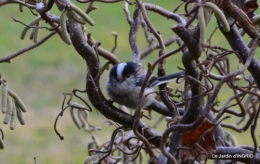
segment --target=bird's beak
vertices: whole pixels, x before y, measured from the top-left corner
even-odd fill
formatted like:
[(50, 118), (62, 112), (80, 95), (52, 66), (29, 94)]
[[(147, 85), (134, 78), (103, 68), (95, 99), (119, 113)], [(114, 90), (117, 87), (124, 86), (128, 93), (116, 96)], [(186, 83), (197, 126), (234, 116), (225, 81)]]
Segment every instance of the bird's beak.
[(120, 79), (116, 79), (117, 82), (120, 83), (123, 81)]

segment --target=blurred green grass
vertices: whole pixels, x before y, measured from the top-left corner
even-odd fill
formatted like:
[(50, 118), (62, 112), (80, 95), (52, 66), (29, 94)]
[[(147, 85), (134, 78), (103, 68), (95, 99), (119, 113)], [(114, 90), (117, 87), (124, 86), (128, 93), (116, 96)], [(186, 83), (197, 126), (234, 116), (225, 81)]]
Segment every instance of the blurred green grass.
[[(6, 63), (0, 64), (0, 72), (3, 78), (7, 80), (9, 88), (18, 93), (28, 107), (28, 112), (24, 114), (26, 121), (26, 125), (22, 126), (18, 125), (14, 131), (9, 130), (9, 126), (2, 124), (0, 126), (3, 130), (5, 134), (5, 149), (1, 150), (0, 159), (0, 163), (17, 163), (24, 164), (33, 163), (33, 158), (37, 157), (37, 163), (61, 163), (65, 164), (76, 163), (82, 163), (87, 156), (87, 144), (91, 139), (90, 134), (78, 130), (73, 124), (68, 113), (63, 116), (58, 123), (58, 128), (60, 132), (66, 139), (61, 142), (54, 132), (53, 125), (56, 116), (59, 112), (63, 97), (62, 93), (69, 92), (76, 88), (80, 89), (84, 89), (86, 72), (87, 71), (85, 63), (72, 46), (68, 46), (62, 42), (58, 35), (56, 35), (42, 45), (12, 60), (12, 63)], [(131, 60), (131, 50), (128, 43), (128, 33), (130, 28), (126, 20), (123, 10), (124, 2), (113, 4), (103, 4), (97, 2), (98, 10), (90, 13), (91, 18), (95, 21), (95, 26), (91, 27), (87, 26), (87, 32), (92, 34), (96, 41), (100, 41), (102, 47), (108, 50), (112, 49), (114, 45), (114, 39), (111, 34), (112, 30), (118, 32), (118, 46), (115, 53), (121, 61)], [(1, 57), (5, 56), (32, 44), (28, 38), (29, 34), (22, 42), (19, 38), (23, 25), (12, 21), (11, 16), (26, 23), (32, 20), (34, 17), (28, 9), (20, 13), (17, 5), (12, 4), (7, 6), (2, 6), (0, 12), (2, 19), (0, 23), (1, 30), (0, 33), (1, 38), (0, 43)], [(165, 40), (173, 34), (170, 27), (176, 23), (151, 12), (148, 12), (149, 16), (155, 27), (161, 34)], [(180, 54), (167, 58), (167, 73), (175, 72), (178, 66), (182, 67)], [(226, 41), (218, 30), (213, 37), (213, 44), (229, 48)], [(238, 139), (240, 144), (252, 144), (250, 133), (246, 132), (241, 134), (235, 133)], [(150, 0), (149, 3), (156, 3), (173, 12), (175, 4), (170, 1), (162, 0), (163, 1)], [(97, 127), (104, 117), (94, 110), (91, 114), (90, 122)], [(109, 139), (113, 128), (104, 128), (103, 132), (96, 132), (102, 141)], [(143, 51), (147, 45), (140, 28), (139, 30), (138, 43)], [(225, 93), (218, 96), (222, 104), (233, 92), (227, 93), (226, 87), (221, 90)], [(143, 61), (143, 64), (146, 68), (147, 62), (153, 62), (159, 51), (155, 51), (151, 56)], [(216, 26), (216, 21), (213, 17), (207, 31), (209, 35)], [(106, 96), (104, 88), (107, 76), (107, 71), (101, 79), (101, 86)], [(41, 30), (40, 37), (42, 38), (49, 31)], [(51, 12), (60, 16), (60, 12), (55, 9)], [(86, 8), (86, 5), (77, 3), (81, 8)], [(166, 51), (172, 50), (175, 46), (169, 46)], [(135, 6), (130, 6), (130, 11), (132, 14)], [(235, 60), (231, 68), (236, 69)], [(161, 124), (159, 128), (163, 128), (166, 124)], [(3, 120), (4, 115), (0, 115), (0, 120)], [(151, 125), (152, 121), (146, 121)], [(100, 62), (104, 63), (103, 58)], [(154, 118), (159, 117), (156, 114)]]

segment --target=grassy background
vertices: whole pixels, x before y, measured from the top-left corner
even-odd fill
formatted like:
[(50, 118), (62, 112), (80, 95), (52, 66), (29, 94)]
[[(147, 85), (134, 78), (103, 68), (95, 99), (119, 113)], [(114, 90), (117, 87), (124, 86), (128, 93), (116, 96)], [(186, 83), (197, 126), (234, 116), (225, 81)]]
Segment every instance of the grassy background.
[[(90, 140), (90, 134), (76, 128), (72, 122), (68, 112), (58, 121), (58, 128), (60, 132), (66, 139), (61, 142), (54, 132), (53, 125), (56, 116), (59, 112), (63, 97), (62, 93), (69, 92), (76, 88), (80, 89), (84, 89), (86, 71), (86, 67), (85, 63), (72, 46), (69, 46), (62, 42), (57, 34), (43, 45), (16, 58), (10, 63), (0, 63), (0, 72), (3, 78), (7, 80), (9, 87), (19, 95), (28, 107), (28, 112), (24, 114), (26, 121), (26, 125), (22, 126), (18, 124), (15, 130), (10, 130), (8, 125), (0, 124), (1, 129), (3, 129), (5, 136), (5, 149), (0, 152), (0, 163), (25, 164), (33, 163), (33, 158), (37, 157), (37, 163), (61, 163), (65, 164), (78, 163), (82, 163), (87, 155), (87, 144)], [(91, 27), (87, 26), (87, 32), (91, 34), (96, 40), (101, 42), (101, 46), (110, 51), (114, 45), (114, 39), (111, 35), (111, 31), (115, 31), (119, 34), (118, 41), (118, 47), (115, 52), (118, 58), (122, 61), (131, 60), (131, 51), (128, 42), (128, 33), (130, 28), (125, 18), (123, 10), (124, 2), (113, 4), (94, 3), (100, 8), (90, 13), (91, 18), (95, 21), (95, 26)], [(0, 34), (1, 38), (0, 43), (1, 57), (5, 56), (32, 44), (32, 41), (28, 39), (30, 34), (22, 41), (19, 38), (23, 25), (12, 21), (11, 16), (26, 23), (31, 21), (34, 17), (27, 8), (22, 14), (18, 9), (17, 5), (12, 4), (7, 6), (1, 6), (0, 13), (2, 17), (0, 24), (1, 29)], [(149, 12), (149, 16), (155, 27), (162, 35), (165, 40), (174, 34), (170, 28), (175, 22), (161, 17), (154, 13)], [(175, 72), (178, 66), (182, 67), (181, 62), (181, 53), (167, 59), (167, 73)], [(212, 44), (229, 48), (227, 42), (218, 30), (213, 38), (214, 40)], [(240, 144), (252, 144), (249, 131), (242, 134), (235, 133), (238, 139)], [(113, 129), (106, 125), (102, 132), (96, 133), (101, 141), (108, 140)], [(156, 3), (173, 12), (175, 4), (170, 1), (164, 0), (159, 1), (153, 0), (149, 0), (150, 3)], [(104, 117), (95, 110), (91, 113), (90, 122), (97, 127)], [(223, 103), (232, 93), (227, 91), (227, 87), (223, 87), (219, 100)], [(140, 29), (138, 40), (141, 50), (144, 50), (147, 44)], [(147, 62), (153, 62), (157, 55), (157, 51), (143, 61), (143, 65), (146, 66)], [(216, 26), (216, 21), (213, 17), (207, 31), (209, 35)], [(106, 93), (104, 89), (107, 76), (107, 71), (102, 78), (101, 85), (105, 95)], [(41, 29), (40, 38), (44, 37), (48, 31)], [(55, 7), (51, 12), (57, 15), (61, 14)], [(236, 69), (236, 60), (232, 64), (232, 68)], [(130, 11), (132, 14), (135, 6), (130, 6)], [(166, 49), (168, 51), (173, 50), (174, 45)], [(86, 8), (86, 5), (80, 3), (79, 7)], [(3, 120), (4, 115), (0, 114), (0, 120)], [(41, 26), (46, 26), (43, 21)]]

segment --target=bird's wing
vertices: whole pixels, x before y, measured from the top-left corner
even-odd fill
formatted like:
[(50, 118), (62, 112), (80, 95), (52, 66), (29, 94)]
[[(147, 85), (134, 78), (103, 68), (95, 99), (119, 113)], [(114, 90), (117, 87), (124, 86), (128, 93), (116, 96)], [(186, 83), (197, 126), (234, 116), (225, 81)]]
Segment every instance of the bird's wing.
[[(153, 76), (151, 76), (146, 85), (147, 88), (150, 88), (151, 84), (152, 83), (156, 83), (157, 79), (157, 77)], [(136, 86), (140, 86), (141, 87), (143, 83), (145, 76), (146, 75), (144, 75), (140, 77), (136, 84)]]

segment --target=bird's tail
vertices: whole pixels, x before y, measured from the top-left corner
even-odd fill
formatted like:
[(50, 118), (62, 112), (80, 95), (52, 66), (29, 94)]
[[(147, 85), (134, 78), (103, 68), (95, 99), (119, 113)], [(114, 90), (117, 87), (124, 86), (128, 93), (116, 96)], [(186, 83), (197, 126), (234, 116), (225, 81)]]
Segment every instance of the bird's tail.
[(152, 83), (150, 83), (149, 87), (151, 87), (159, 85), (175, 80), (179, 77), (184, 74), (183, 70), (182, 72), (180, 72), (172, 74), (159, 77), (158, 77), (155, 79), (154, 79)]

